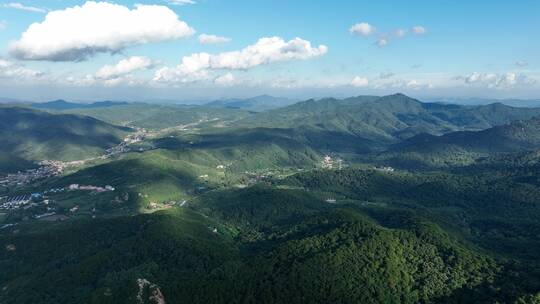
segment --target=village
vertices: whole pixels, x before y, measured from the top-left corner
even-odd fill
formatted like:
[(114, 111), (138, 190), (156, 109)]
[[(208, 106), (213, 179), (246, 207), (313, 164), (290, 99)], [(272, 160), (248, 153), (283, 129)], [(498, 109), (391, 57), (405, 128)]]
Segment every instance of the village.
[(65, 167), (64, 163), (60, 161), (47, 160), (39, 163), (39, 167), (34, 169), (30, 169), (25, 171), (21, 171), (16, 173), (8, 174), (4, 177), (0, 177), (0, 186), (8, 187), (13, 186), (23, 186), (31, 183), (38, 180), (55, 176), (59, 175), (63, 173)]
[[(21, 194), (10, 196), (6, 196), (0, 197), (0, 212), (4, 213), (11, 212), (24, 211), (25, 215), (24, 218), (45, 219), (68, 219), (66, 215), (58, 213), (58, 209), (55, 203), (51, 198), (52, 195), (64, 192), (82, 191), (86, 191), (92, 194), (115, 191), (115, 188), (109, 185), (103, 186), (71, 184), (71, 185), (65, 187), (53, 188), (40, 192)], [(69, 208), (69, 213), (73, 214), (78, 211), (79, 207), (77, 205)], [(1, 227), (9, 227), (11, 224), (5, 224)], [(93, 211), (95, 214), (95, 207)]]

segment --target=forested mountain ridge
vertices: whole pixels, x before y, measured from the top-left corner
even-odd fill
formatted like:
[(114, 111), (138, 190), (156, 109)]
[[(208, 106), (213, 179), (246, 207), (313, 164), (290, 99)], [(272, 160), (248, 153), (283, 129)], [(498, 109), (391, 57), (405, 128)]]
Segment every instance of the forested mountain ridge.
[(402, 94), (395, 94), (381, 97), (371, 96), (362, 96), (340, 100), (330, 98), (326, 99), (304, 101), (290, 106), (257, 114), (239, 121), (238, 124), (244, 126), (255, 126), (285, 128), (291, 128), (306, 127), (344, 132), (348, 132), (364, 138), (397, 142), (421, 133), (426, 133), (437, 135), (460, 130), (479, 130), (499, 125), (506, 124), (519, 119), (528, 119), (540, 114), (540, 108), (529, 109), (512, 107), (499, 104), (495, 104), (483, 106), (465, 106), (424, 103)]

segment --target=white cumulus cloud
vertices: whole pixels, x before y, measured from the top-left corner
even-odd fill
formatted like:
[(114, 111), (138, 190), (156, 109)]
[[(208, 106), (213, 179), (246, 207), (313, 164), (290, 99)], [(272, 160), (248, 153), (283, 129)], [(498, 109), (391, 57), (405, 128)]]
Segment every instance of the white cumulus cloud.
[(355, 87), (367, 87), (369, 84), (369, 80), (365, 77), (358, 76), (354, 77), (350, 84)]
[(368, 23), (364, 22), (360, 23), (357, 23), (350, 27), (349, 32), (353, 34), (364, 36), (368, 36), (372, 34), (376, 31), (375, 27), (374, 27)]
[(96, 74), (97, 78), (105, 79), (109, 79), (116, 78), (120, 76), (129, 74), (135, 71), (141, 70), (148, 69), (152, 68), (154, 64), (153, 61), (146, 57), (137, 56), (133, 56), (128, 58), (120, 60), (116, 65), (106, 65), (101, 68)]
[(203, 44), (216, 44), (229, 42), (232, 40), (229, 38), (215, 35), (207, 34), (200, 34), (198, 38), (200, 43)]
[(88, 1), (82, 5), (51, 12), (47, 14), (44, 21), (30, 25), (18, 41), (13, 42), (10, 46), (10, 53), (16, 58), (28, 60), (72, 61), (84, 60), (93, 55), (104, 52), (115, 53), (133, 45), (177, 39), (192, 35), (195, 31), (186, 23), (180, 20), (176, 14), (166, 6), (137, 4), (133, 9), (113, 3)]
[(157, 71), (153, 80), (160, 82), (165, 82), (190, 81), (208, 78), (208, 72), (212, 70), (246, 70), (258, 66), (278, 62), (293, 60), (303, 60), (319, 56), (327, 53), (328, 49), (325, 45), (312, 46), (310, 41), (304, 40), (300, 38), (296, 38), (289, 41), (285, 41), (279, 37), (265, 37), (259, 39), (256, 43), (241, 50), (221, 53), (217, 54), (197, 53), (183, 57), (181, 63), (175, 67), (165, 67)]
[(0, 7), (16, 9), (25, 11), (41, 13), (45, 13), (49, 10), (46, 9), (32, 6), (27, 6), (20, 3), (15, 2), (11, 2), (11, 3), (0, 4)]

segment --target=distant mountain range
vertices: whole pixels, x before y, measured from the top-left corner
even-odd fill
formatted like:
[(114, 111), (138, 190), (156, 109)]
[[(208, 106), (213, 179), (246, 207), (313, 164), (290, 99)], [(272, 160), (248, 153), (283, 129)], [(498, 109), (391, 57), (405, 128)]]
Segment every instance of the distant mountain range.
[(433, 98), (431, 99), (427, 99), (431, 102), (449, 104), (472, 105), (486, 105), (495, 103), (499, 103), (515, 107), (540, 107), (540, 99), (510, 99), (476, 98)]
[(123, 105), (127, 105), (127, 102), (105, 101), (96, 102), (92, 103), (78, 103), (70, 102), (63, 100), (57, 100), (53, 101), (39, 103), (32, 103), (32, 107), (37, 109), (56, 110), (84, 109), (95, 108), (101, 108), (115, 106)]
[(226, 99), (213, 101), (205, 104), (206, 106), (224, 108), (231, 108), (240, 109), (257, 112), (287, 106), (292, 104), (296, 102), (296, 100), (287, 98), (276, 97), (268, 95), (261, 95), (255, 97), (243, 99)]

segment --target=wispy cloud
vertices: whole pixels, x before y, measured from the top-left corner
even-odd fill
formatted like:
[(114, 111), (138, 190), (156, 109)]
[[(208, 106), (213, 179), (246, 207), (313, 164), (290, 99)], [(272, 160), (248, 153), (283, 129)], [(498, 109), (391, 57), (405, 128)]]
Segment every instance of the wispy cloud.
[(226, 37), (208, 34), (200, 34), (198, 38), (200, 43), (203, 44), (216, 44), (229, 42), (232, 40), (231, 39)]
[(196, 1), (190, 0), (167, 0), (168, 3), (172, 5), (177, 5), (181, 6), (185, 5), (196, 4)]
[(391, 41), (403, 38), (407, 36), (411, 33), (415, 35), (421, 35), (427, 33), (427, 29), (421, 25), (414, 26), (409, 30), (402, 28), (398, 28), (392, 31), (386, 31), (386, 32), (378, 30), (376, 27), (366, 22), (361, 22), (355, 24), (349, 28), (349, 32), (354, 35), (366, 37), (375, 35), (377, 38), (373, 44), (381, 48), (387, 46)]
[(387, 79), (392, 77), (396, 74), (395, 73), (389, 72), (382, 72), (384, 73), (380, 73), (379, 76), (380, 79)]
[(16, 2), (10, 2), (12, 3), (8, 3), (0, 4), (1, 7), (6, 8), (10, 8), (15, 9), (32, 12), (43, 13), (47, 13), (48, 11), (47, 9), (38, 7), (31, 6), (27, 6), (23, 4)]
[(415, 27), (411, 27), (413, 28), (411, 29), (414, 34), (419, 34), (419, 35), (427, 33), (427, 29), (425, 27), (421, 26), (413, 26)]
[(375, 43), (378, 47), (384, 47), (389, 43), (388, 38), (382, 37), (378, 39)]
[(522, 60), (519, 60), (515, 62), (515, 65), (519, 67), (524, 67), (528, 65), (528, 63), (527, 62)]

